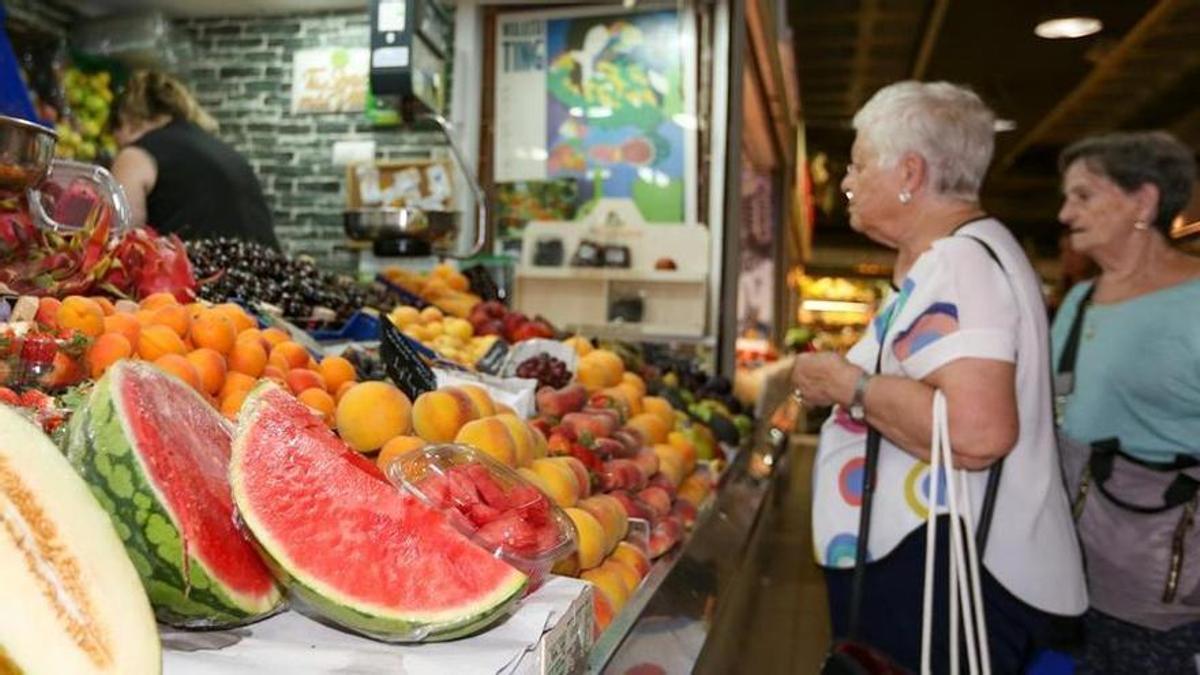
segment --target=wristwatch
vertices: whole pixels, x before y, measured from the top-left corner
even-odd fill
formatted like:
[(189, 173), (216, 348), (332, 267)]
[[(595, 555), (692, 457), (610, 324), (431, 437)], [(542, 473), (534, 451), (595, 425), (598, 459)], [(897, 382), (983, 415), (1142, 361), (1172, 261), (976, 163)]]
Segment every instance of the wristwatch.
[(864, 422), (866, 414), (864, 407), (864, 400), (867, 386), (872, 377), (871, 373), (864, 371), (859, 377), (854, 388), (853, 397), (848, 410), (849, 417), (856, 422)]

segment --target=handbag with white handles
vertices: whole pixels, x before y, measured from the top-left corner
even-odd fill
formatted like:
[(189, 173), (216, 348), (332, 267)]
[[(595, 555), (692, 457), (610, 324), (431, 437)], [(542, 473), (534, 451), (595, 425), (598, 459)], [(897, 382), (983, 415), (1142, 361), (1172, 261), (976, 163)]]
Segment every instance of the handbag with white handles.
[[(930, 459), (931, 471), (929, 504), (940, 504), (941, 480), (937, 479), (944, 465), (946, 473), (946, 497), (950, 518), (950, 563), (948, 567), (949, 601), (950, 674), (957, 675), (959, 671), (959, 617), (961, 612), (970, 675), (990, 675), (991, 669), (980, 577), (980, 564), (971, 514), (971, 503), (966, 470), (954, 470), (945, 397), (939, 389), (934, 393)], [(933, 609), (933, 591), (938, 513), (936, 508), (930, 508), (927, 518), (927, 534), (922, 623), (921, 674), (931, 674), (931, 648)]]

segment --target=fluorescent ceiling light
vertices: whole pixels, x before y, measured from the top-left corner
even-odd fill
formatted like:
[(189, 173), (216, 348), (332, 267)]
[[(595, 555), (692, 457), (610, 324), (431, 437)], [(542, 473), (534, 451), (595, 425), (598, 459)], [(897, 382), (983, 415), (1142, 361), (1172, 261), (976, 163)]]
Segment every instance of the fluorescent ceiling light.
[(994, 121), (994, 132), (1004, 132), (1016, 130), (1017, 126), (1015, 120), (999, 118)]
[(1097, 33), (1102, 29), (1103, 25), (1099, 18), (1084, 16), (1075, 16), (1071, 17), (1059, 17), (1043, 21), (1036, 26), (1034, 31), (1037, 36), (1048, 39), (1070, 39), (1083, 37)]
[(811, 311), (847, 312), (860, 313), (870, 312), (871, 304), (860, 302), (834, 300), (806, 299), (801, 302), (801, 309)]

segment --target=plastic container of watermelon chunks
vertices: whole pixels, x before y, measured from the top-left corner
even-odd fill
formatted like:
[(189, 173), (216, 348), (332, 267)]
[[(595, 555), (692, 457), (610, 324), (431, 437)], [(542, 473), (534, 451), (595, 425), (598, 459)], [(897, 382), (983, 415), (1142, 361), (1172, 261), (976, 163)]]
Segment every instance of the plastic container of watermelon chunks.
[(576, 529), (566, 514), (535, 486), (514, 471), (485, 454), (465, 445), (440, 444), (427, 446), (399, 456), (387, 467), (386, 474), (392, 482), (428, 505), (445, 513), (453, 525), (478, 545), (528, 576), (527, 596), (543, 584), (555, 562), (576, 550)]

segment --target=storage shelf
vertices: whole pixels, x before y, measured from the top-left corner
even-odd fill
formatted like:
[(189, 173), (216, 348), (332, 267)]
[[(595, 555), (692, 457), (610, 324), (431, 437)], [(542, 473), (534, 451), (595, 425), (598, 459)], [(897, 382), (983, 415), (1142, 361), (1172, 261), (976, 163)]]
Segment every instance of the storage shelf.
[(658, 270), (648, 271), (613, 268), (547, 267), (518, 267), (515, 271), (515, 276), (533, 279), (572, 279), (621, 282), (626, 281), (669, 282), (680, 283), (704, 283), (707, 279), (706, 273), (691, 273), (679, 271), (668, 271)]

